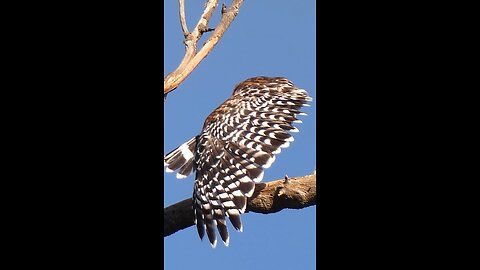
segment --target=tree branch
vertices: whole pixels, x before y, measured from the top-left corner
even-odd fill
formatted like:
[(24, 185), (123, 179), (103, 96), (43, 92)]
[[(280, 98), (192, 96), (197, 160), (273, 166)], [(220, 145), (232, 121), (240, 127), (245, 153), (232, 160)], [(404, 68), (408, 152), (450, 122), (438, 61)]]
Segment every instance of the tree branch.
[(184, 37), (187, 37), (189, 34), (188, 27), (186, 22), (185, 13), (185, 9), (184, 0), (179, 0), (179, 13), (180, 21), (183, 33), (184, 33)]
[(164, 79), (164, 96), (178, 87), (191, 73), (199, 64), (214, 48), (226, 31), (237, 15), (240, 8), (243, 3), (243, 0), (233, 0), (231, 5), (226, 11), (222, 6), (222, 18), (212, 34), (197, 54), (197, 44), (202, 34), (211, 30), (213, 30), (207, 27), (211, 17), (218, 3), (218, 0), (208, 0), (206, 4), (205, 9), (194, 30), (189, 33), (186, 24), (184, 16), (184, 4), (182, 0), (179, 0), (180, 10), (180, 19), (184, 36), (187, 32), (184, 42), (186, 46), (186, 51), (183, 60), (177, 69), (169, 74)]
[[(316, 173), (301, 177), (289, 178), (273, 181), (266, 183), (257, 183), (254, 194), (249, 198), (246, 212), (251, 212), (267, 214), (279, 212), (284, 209), (300, 209), (316, 205)], [(164, 237), (171, 235), (178, 231), (194, 225), (193, 219), (194, 215), (191, 197), (164, 209)]]

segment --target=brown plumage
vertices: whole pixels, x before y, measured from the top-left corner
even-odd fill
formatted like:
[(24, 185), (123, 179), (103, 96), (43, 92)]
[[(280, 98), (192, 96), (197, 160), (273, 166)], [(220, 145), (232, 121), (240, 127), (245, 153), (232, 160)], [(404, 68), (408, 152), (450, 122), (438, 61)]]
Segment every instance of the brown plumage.
[(164, 161), (167, 172), (178, 171), (177, 178), (184, 178), (194, 171), (195, 175), (195, 180), (193, 196), (195, 219), (199, 236), (203, 238), (206, 232), (211, 244), (215, 248), (216, 242), (215, 226), (226, 246), (230, 243), (225, 218), (228, 217), (233, 226), (239, 231), (243, 229), (240, 216), (246, 209), (247, 199), (253, 194), (255, 183), (262, 180), (264, 169), (269, 168), (275, 159), (275, 155), (280, 153), (282, 148), (288, 147), (293, 140), (291, 132), (299, 132), (293, 123), (300, 122), (296, 116), (304, 114), (300, 112), (301, 107), (308, 106), (307, 102), (312, 100), (306, 91), (295, 86), (288, 79), (281, 77), (255, 77), (246, 80), (236, 86), (231, 97), (212, 112), (206, 119), (201, 133), (165, 156)]

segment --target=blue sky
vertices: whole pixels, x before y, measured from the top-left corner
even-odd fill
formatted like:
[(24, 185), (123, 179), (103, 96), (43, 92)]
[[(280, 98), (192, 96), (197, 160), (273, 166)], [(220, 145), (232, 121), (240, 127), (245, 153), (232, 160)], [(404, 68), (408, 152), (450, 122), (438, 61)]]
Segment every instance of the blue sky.
[[(265, 171), (264, 182), (282, 178), (287, 174), (292, 177), (310, 174), (316, 167), (316, 50), (315, 1), (275, 1), (245, 1), (237, 17), (215, 48), (180, 87), (169, 95), (164, 111), (165, 126), (164, 131), (165, 154), (200, 132), (200, 130), (207, 115), (229, 97), (235, 85), (247, 78), (257, 76), (283, 76), (288, 78), (298, 86), (307, 90), (314, 99), (310, 106), (304, 109), (308, 116), (302, 118), (304, 124), (296, 124), (301, 132), (295, 134), (295, 142), (278, 156), (271, 168)], [(300, 210), (284, 210), (278, 213), (266, 215), (252, 213), (242, 214), (243, 232), (237, 232), (229, 223), (230, 241), (229, 247), (225, 247), (221, 240), (213, 250), (207, 239), (200, 241), (195, 227), (190, 227), (164, 239), (166, 269), (200, 269), (225, 268), (230, 270), (241, 269), (316, 269), (316, 206)], [(164, 76), (178, 66), (184, 54), (183, 36), (178, 17), (178, 0), (166, 0), (164, 4)], [(165, 174), (165, 189), (164, 204), (167, 206), (192, 196), (193, 187), (193, 175), (184, 180), (177, 180), (174, 174)], [(204, 1), (186, 1), (186, 14), (189, 30), (192, 30), (203, 10)], [(219, 20), (221, 1), (209, 26), (213, 29)], [(205, 36), (200, 43), (205, 42)]]

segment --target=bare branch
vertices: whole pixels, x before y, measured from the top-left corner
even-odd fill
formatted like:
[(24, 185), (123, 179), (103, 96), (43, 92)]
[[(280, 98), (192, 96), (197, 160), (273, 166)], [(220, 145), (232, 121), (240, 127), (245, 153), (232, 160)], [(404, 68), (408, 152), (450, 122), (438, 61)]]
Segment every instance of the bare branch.
[(187, 37), (189, 34), (188, 27), (186, 22), (185, 13), (185, 9), (184, 0), (179, 0), (179, 13), (180, 21), (183, 33), (184, 33), (184, 37)]
[[(300, 209), (316, 205), (316, 172), (315, 174), (294, 178), (282, 179), (265, 183), (257, 183), (254, 194), (249, 198), (246, 212), (251, 212), (267, 214), (279, 212), (284, 209)], [(171, 235), (178, 231), (194, 225), (193, 219), (194, 215), (191, 197), (164, 209), (164, 237)]]
[(208, 28), (208, 23), (217, 5), (218, 1), (214, 0), (207, 1), (205, 9), (194, 30), (186, 36), (185, 40), (186, 50), (185, 55), (181, 63), (177, 69), (169, 74), (164, 79), (164, 94), (168, 93), (176, 89), (191, 73), (199, 64), (213, 49), (220, 39), (224, 34), (237, 15), (240, 8), (243, 3), (243, 0), (234, 0), (226, 12), (222, 6), (222, 18), (214, 31), (197, 54), (197, 44), (202, 34), (213, 29)]

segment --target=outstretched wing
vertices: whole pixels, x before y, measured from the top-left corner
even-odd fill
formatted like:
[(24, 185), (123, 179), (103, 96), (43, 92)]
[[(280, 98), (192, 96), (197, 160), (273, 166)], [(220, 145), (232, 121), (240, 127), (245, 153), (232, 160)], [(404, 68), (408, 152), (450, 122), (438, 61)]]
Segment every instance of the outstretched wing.
[(288, 147), (293, 140), (291, 132), (299, 132), (292, 124), (296, 122), (302, 123), (296, 116), (304, 114), (300, 112), (301, 106), (307, 106), (307, 102), (312, 100), (306, 91), (298, 88), (285, 78), (256, 77), (247, 80), (237, 86), (234, 91), (232, 96), (207, 117), (202, 132), (198, 139), (195, 154), (196, 171), (194, 192), (193, 196), (194, 200), (195, 219), (199, 235), (202, 239), (206, 231), (213, 248), (216, 244), (215, 226), (226, 246), (229, 242), (229, 235), (226, 227), (225, 216), (229, 217), (232, 224), (237, 230), (242, 231), (240, 215), (246, 211), (247, 199), (253, 195), (255, 184), (263, 179), (263, 171), (275, 161), (275, 155), (281, 152), (282, 148)]

